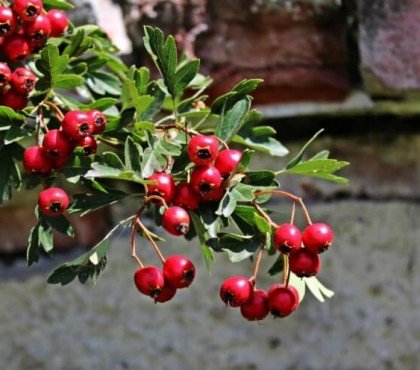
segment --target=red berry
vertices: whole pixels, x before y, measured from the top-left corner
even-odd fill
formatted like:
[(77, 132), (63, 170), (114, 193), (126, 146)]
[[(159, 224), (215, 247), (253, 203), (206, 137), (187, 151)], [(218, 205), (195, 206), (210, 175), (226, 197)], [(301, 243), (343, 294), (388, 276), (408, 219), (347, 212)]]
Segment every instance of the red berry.
[(51, 30), (51, 25), (48, 15), (40, 14), (33, 20), (24, 24), (24, 34), (29, 38), (36, 41), (45, 40), (50, 36)]
[(190, 286), (194, 279), (195, 275), (195, 267), (193, 263), (187, 258), (183, 256), (179, 255), (174, 255), (167, 258), (163, 266), (163, 272), (165, 279), (168, 283), (168, 284), (177, 289), (181, 289)]
[(242, 152), (236, 150), (230, 149), (226, 149), (221, 151), (217, 157), (215, 162), (215, 166), (219, 171), (224, 178), (230, 175), (232, 171), (236, 168), (240, 161), (242, 157)]
[(81, 147), (82, 147), (83, 151), (86, 156), (93, 154), (95, 154), (97, 151), (97, 142), (93, 136), (86, 136), (84, 137), (78, 141), (78, 146)]
[(9, 89), (0, 96), (0, 105), (6, 106), (11, 108), (16, 111), (22, 110), (27, 107), (29, 101), (27, 96), (20, 94), (13, 89)]
[(187, 211), (181, 207), (177, 206), (173, 206), (165, 210), (162, 216), (162, 224), (166, 231), (175, 236), (179, 236), (187, 234), (190, 226), (190, 217)]
[(93, 123), (93, 134), (98, 134), (102, 133), (105, 129), (106, 128), (107, 120), (105, 116), (101, 111), (97, 110), (92, 110), (88, 112), (88, 113)]
[(172, 201), (174, 205), (189, 209), (190, 210), (196, 210), (199, 206), (200, 201), (200, 197), (193, 189), (189, 183), (183, 182), (184, 183), (179, 183), (176, 187), (175, 195)]
[(233, 307), (237, 307), (241, 306), (247, 302), (252, 296), (253, 290), (253, 286), (248, 277), (240, 276), (235, 276), (229, 278), (224, 281), (220, 289), (220, 296), (223, 302), (227, 305)]
[(299, 277), (310, 277), (316, 275), (320, 270), (321, 264), (320, 259), (318, 255), (310, 251), (306, 248), (302, 248), (290, 254), (289, 261), (290, 265), (290, 269), (293, 273)]
[(69, 21), (67, 15), (64, 11), (56, 9), (55, 9), (48, 11), (47, 15), (50, 21), (51, 27), (51, 37), (56, 37), (60, 36), (67, 30)]
[(172, 299), (175, 295), (177, 291), (177, 289), (168, 284), (168, 283), (165, 279), (165, 282), (161, 292), (156, 296), (154, 298), (155, 303), (164, 303)]
[(32, 39), (28, 41), (31, 53), (32, 54), (34, 54), (40, 51), (44, 48), (45, 45), (47, 40), (45, 39), (38, 40)]
[(50, 159), (46, 154), (42, 148), (37, 146), (32, 146), (25, 149), (23, 157), (23, 163), (25, 170), (29, 173), (35, 173), (44, 175), (50, 173), (52, 169), (52, 163)]
[(13, 71), (11, 79), (11, 84), (15, 91), (19, 93), (24, 95), (28, 95), (33, 90), (35, 86), (36, 78), (34, 74), (29, 70), (25, 68), (18, 68)]
[(216, 158), (218, 154), (218, 149), (219, 145), (218, 141), (216, 137), (212, 135), (195, 135), (190, 141), (188, 145), (188, 154), (191, 161), (199, 165), (204, 165), (211, 164)]
[(51, 158), (52, 164), (53, 169), (54, 169), (58, 170), (67, 165), (70, 159), (70, 156), (63, 156), (59, 157)]
[(67, 113), (64, 118), (62, 122), (62, 129), (65, 134), (71, 139), (77, 142), (84, 137), (93, 134), (93, 125), (90, 116), (85, 112), (78, 110), (74, 110)]
[(166, 202), (170, 202), (174, 196), (175, 190), (175, 184), (173, 179), (171, 175), (165, 173), (157, 172), (150, 176), (147, 180), (155, 182), (154, 184), (147, 185), (147, 196), (156, 195), (162, 197)]
[(0, 89), (1, 89), (10, 82), (12, 75), (12, 73), (9, 67), (6, 63), (1, 63), (0, 61)]
[(314, 223), (314, 224), (307, 226), (302, 235), (302, 240), (306, 248), (311, 251), (315, 253), (321, 253), (328, 249), (331, 245), (334, 239), (334, 235), (331, 228), (327, 224), (323, 223)]
[(39, 195), (38, 202), (39, 211), (43, 214), (50, 217), (58, 217), (62, 215), (67, 209), (69, 205), (69, 198), (67, 192), (60, 188), (54, 187), (43, 190)]
[(55, 129), (51, 130), (45, 134), (42, 145), (44, 150), (49, 156), (53, 158), (62, 157), (68, 157), (72, 153), (73, 149), (73, 145), (65, 134), (59, 130)]
[(134, 277), (134, 281), (137, 288), (142, 294), (155, 298), (163, 291), (165, 283), (164, 280), (163, 272), (155, 266), (147, 266), (138, 269), (135, 273)]
[(14, 35), (7, 36), (4, 40), (2, 46), (2, 50), (5, 56), (11, 61), (16, 62), (20, 62), (25, 60), (31, 53), (30, 46), (27, 39), (23, 36), (18, 34), (12, 34)]
[(192, 173), (190, 182), (194, 190), (201, 195), (204, 196), (207, 194), (215, 192), (221, 186), (222, 182), (222, 178), (219, 171), (215, 167), (209, 166), (199, 166), (194, 169)]
[(268, 295), (268, 302), (269, 310), (273, 316), (278, 317), (285, 317), (289, 315), (296, 310), (299, 305), (299, 296), (297, 291), (292, 285), (284, 286), (283, 285), (271, 290)]
[(43, 5), (42, 0), (13, 0), (13, 10), (15, 14), (25, 22), (31, 21), (37, 17), (41, 13), (43, 9)]
[(17, 21), (10, 7), (2, 6), (0, 8), (0, 37), (4, 37), (10, 34), (16, 29), (17, 25)]
[(295, 226), (291, 224), (286, 223), (279, 226), (276, 230), (274, 236), (274, 245), (276, 249), (285, 254), (287, 254), (294, 250), (297, 250), (301, 248), (302, 240), (301, 233), (299, 229)]
[(225, 194), (225, 190), (223, 186), (220, 186), (220, 187), (208, 193), (204, 194), (201, 195), (203, 200), (208, 201), (217, 201), (221, 200), (224, 196)]
[(269, 312), (268, 303), (268, 296), (266, 292), (261, 290), (254, 291), (250, 300), (241, 306), (241, 313), (243, 317), (250, 321), (263, 320), (267, 316)]

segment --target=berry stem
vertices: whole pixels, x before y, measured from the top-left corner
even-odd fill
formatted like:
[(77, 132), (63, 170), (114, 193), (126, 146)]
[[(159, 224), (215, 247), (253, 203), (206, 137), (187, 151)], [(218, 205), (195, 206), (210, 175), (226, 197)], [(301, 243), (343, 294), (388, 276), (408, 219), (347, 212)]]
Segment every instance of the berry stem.
[(271, 227), (275, 229), (278, 228), (278, 224), (275, 223), (261, 207), (254, 201), (252, 203), (253, 206), (264, 219), (269, 223)]
[(254, 283), (254, 287), (256, 286), (255, 281), (256, 283), (256, 278), (257, 278), (261, 263), (264, 250), (264, 245), (262, 245), (258, 253), (257, 258), (255, 263), (252, 277), (250, 279), (251, 282)]
[(60, 122), (64, 119), (64, 115), (59, 107), (54, 103), (50, 101), (46, 100), (45, 102), (44, 100), (44, 104), (49, 107), (53, 111), (57, 118)]
[(229, 149), (229, 147), (227, 143), (223, 140), (220, 138), (216, 136), (215, 136), (218, 141), (223, 145), (225, 149)]
[(283, 254), (283, 283), (286, 287), (288, 285), (290, 276), (290, 269), (288, 256), (285, 254)]
[(169, 208), (165, 200), (161, 197), (157, 195), (150, 195), (144, 199), (144, 203), (147, 203), (151, 201), (152, 200), (157, 200), (162, 203), (165, 209), (165, 210)]
[(151, 234), (149, 231), (140, 220), (138, 217), (137, 217), (135, 221), (135, 224), (139, 230), (141, 230), (146, 237), (149, 241), (157, 254), (159, 257), (162, 263), (165, 263), (165, 259), (157, 244), (156, 243)]
[(144, 265), (137, 254), (136, 249), (136, 232), (135, 221), (133, 221), (131, 231), (131, 238), (130, 242), (131, 250), (131, 256), (143, 269)]
[(291, 217), (290, 224), (294, 225), (292, 224), (294, 224), (295, 213), (296, 207), (296, 203), (297, 202), (293, 201), (292, 208)]

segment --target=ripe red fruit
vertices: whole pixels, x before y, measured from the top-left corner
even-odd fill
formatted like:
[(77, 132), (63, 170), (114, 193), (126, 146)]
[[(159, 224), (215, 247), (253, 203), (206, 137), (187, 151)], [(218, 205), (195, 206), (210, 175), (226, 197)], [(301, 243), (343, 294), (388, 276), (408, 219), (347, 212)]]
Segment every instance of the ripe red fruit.
[(29, 70), (25, 68), (18, 68), (13, 71), (10, 82), (15, 91), (19, 93), (24, 95), (28, 95), (33, 90), (35, 86), (36, 78), (34, 74)]
[(27, 39), (23, 36), (18, 34), (12, 34), (14, 35), (7, 36), (4, 40), (2, 46), (2, 50), (5, 56), (11, 61), (16, 62), (20, 62), (25, 60), (31, 53), (30, 46)]
[(237, 307), (241, 306), (247, 302), (252, 296), (253, 290), (253, 286), (248, 277), (240, 276), (235, 276), (229, 278), (224, 281), (220, 289), (220, 296), (223, 302), (227, 305), (233, 307)]
[(167, 258), (163, 266), (163, 272), (165, 279), (168, 283), (170, 285), (175, 288), (180, 289), (190, 286), (194, 279), (195, 275), (195, 267), (193, 263), (187, 258), (181, 255), (174, 255)]
[(267, 316), (269, 312), (268, 301), (268, 296), (266, 292), (262, 290), (255, 290), (252, 295), (251, 299), (247, 302), (241, 306), (241, 313), (243, 317), (250, 321), (263, 320)]
[(93, 125), (90, 116), (85, 112), (78, 110), (74, 110), (67, 113), (64, 118), (62, 122), (62, 129), (65, 134), (71, 139), (77, 142), (84, 137), (93, 134)]
[(24, 21), (27, 22), (31, 21), (37, 17), (41, 13), (43, 9), (43, 5), (42, 0), (14, 0), (12, 5), (14, 13), (20, 18)]
[(283, 285), (271, 290), (268, 295), (268, 302), (269, 310), (273, 316), (278, 317), (285, 317), (289, 315), (298, 308), (299, 304), (299, 296), (297, 291), (292, 285), (284, 286)]
[(2, 6), (0, 8), (0, 37), (4, 37), (10, 34), (16, 29), (17, 23), (16, 17), (14, 15), (10, 7)]
[(320, 270), (321, 264), (320, 259), (318, 255), (310, 251), (306, 248), (301, 248), (301, 249), (290, 254), (289, 261), (290, 269), (293, 273), (299, 277), (308, 277), (316, 275)]
[(194, 169), (192, 173), (190, 182), (194, 190), (201, 195), (204, 196), (207, 194), (215, 192), (222, 184), (222, 178), (219, 171), (215, 167), (211, 166), (199, 166)]
[(156, 195), (161, 197), (167, 202), (171, 201), (175, 193), (175, 184), (172, 176), (165, 173), (157, 172), (150, 176), (147, 180), (156, 182), (153, 184), (147, 185), (147, 196)]
[(73, 145), (65, 134), (59, 130), (55, 129), (51, 130), (45, 134), (42, 145), (44, 150), (49, 156), (53, 158), (62, 157), (68, 157), (72, 153), (73, 149)]
[(279, 226), (276, 230), (274, 236), (274, 245), (276, 249), (283, 253), (287, 254), (294, 250), (297, 250), (301, 248), (302, 238), (300, 230), (295, 226), (291, 224), (286, 223)]
[(107, 120), (105, 116), (101, 111), (97, 110), (92, 110), (88, 112), (88, 113), (90, 117), (93, 124), (93, 134), (98, 134), (102, 133), (105, 129), (106, 128)]
[(164, 303), (172, 299), (175, 295), (177, 291), (177, 289), (168, 284), (168, 283), (165, 279), (165, 282), (161, 292), (156, 296), (154, 298), (155, 303)]
[(6, 63), (1, 63), (0, 61), (0, 89), (1, 89), (10, 82), (12, 75), (12, 73), (9, 67)]
[(38, 202), (39, 211), (43, 214), (50, 217), (58, 217), (62, 215), (67, 209), (69, 205), (69, 198), (67, 193), (63, 189), (54, 187), (43, 190), (39, 195)]
[(86, 136), (84, 137), (78, 141), (78, 146), (81, 147), (82, 147), (83, 151), (86, 156), (93, 154), (95, 154), (97, 151), (97, 142), (93, 136)]
[(218, 150), (219, 145), (218, 141), (216, 137), (212, 135), (196, 135), (189, 141), (188, 148), (188, 154), (191, 161), (199, 165), (206, 165), (212, 163), (216, 158), (218, 154)]
[(236, 168), (240, 161), (242, 157), (242, 152), (236, 150), (230, 149), (226, 149), (221, 151), (217, 157), (215, 162), (215, 166), (219, 171), (221, 173), (222, 177), (226, 177), (230, 175), (232, 171)]
[(302, 240), (306, 248), (314, 253), (321, 253), (327, 250), (331, 245), (333, 241), (334, 237), (333, 231), (327, 224), (323, 223), (314, 223), (314, 224), (307, 226), (302, 235)]
[(51, 25), (48, 15), (41, 14), (31, 21), (24, 24), (24, 34), (32, 40), (38, 41), (47, 39), (50, 35), (51, 31)]
[(140, 268), (135, 272), (134, 279), (135, 284), (138, 290), (143, 294), (154, 298), (158, 297), (163, 290), (165, 285), (164, 279), (163, 272), (155, 266), (147, 266)]
[(27, 148), (24, 152), (23, 159), (23, 163), (25, 170), (29, 173), (35, 173), (44, 175), (50, 173), (52, 169), (52, 163), (50, 159), (46, 154), (42, 148), (37, 146), (32, 146)]
[(189, 183), (183, 182), (184, 183), (179, 183), (176, 187), (175, 195), (172, 201), (174, 205), (189, 209), (190, 210), (196, 210), (199, 206), (200, 201), (200, 197), (193, 189)]
[(177, 206), (173, 206), (165, 210), (162, 216), (162, 224), (166, 231), (175, 236), (179, 236), (187, 234), (190, 226), (190, 217), (187, 211), (181, 207)]
[(67, 165), (70, 159), (70, 156), (63, 156), (59, 157), (51, 158), (52, 164), (53, 169), (54, 169), (58, 170)]
[(16, 111), (22, 110), (27, 107), (29, 101), (27, 96), (20, 94), (13, 89), (9, 89), (0, 96), (0, 105), (3, 105), (11, 108)]
[(223, 186), (220, 186), (220, 187), (210, 192), (205, 194), (201, 194), (202, 199), (206, 201), (217, 201), (221, 200), (224, 196), (225, 194), (225, 190)]
[(60, 36), (67, 30), (69, 21), (67, 15), (64, 11), (56, 9), (55, 9), (48, 11), (47, 15), (50, 21), (51, 27), (51, 32), (50, 36), (52, 37), (56, 37)]

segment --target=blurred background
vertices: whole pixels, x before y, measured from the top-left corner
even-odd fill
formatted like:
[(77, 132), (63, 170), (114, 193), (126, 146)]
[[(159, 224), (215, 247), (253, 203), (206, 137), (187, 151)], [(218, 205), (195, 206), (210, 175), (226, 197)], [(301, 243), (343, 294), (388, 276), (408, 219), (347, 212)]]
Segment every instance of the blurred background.
[[(96, 286), (83, 286), (74, 283), (64, 288), (46, 285), (47, 274), (58, 264), (71, 259), (87, 246), (92, 246), (111, 224), (136, 206), (128, 204), (112, 208), (76, 223), (77, 242), (57, 241), (61, 253), (31, 269), (25, 268), (24, 253), (28, 233), (33, 224), (33, 195), (27, 194), (0, 209), (0, 369), (54, 369), (76, 370), (95, 369), (253, 369), (293, 370), (420, 369), (420, 263), (419, 259), (420, 223), (420, 102), (420, 0), (414, 0), (113, 0), (73, 0), (77, 7), (71, 17), (76, 24), (95, 23), (103, 27), (118, 46), (127, 63), (150, 64), (142, 45), (142, 27), (147, 24), (156, 25), (173, 34), (183, 50), (202, 59), (202, 72), (215, 78), (209, 94), (213, 97), (226, 91), (243, 78), (262, 77), (266, 83), (255, 92), (255, 102), (267, 121), (278, 130), (279, 139), (295, 154), (306, 140), (322, 127), (327, 132), (311, 146), (309, 154), (328, 148), (333, 157), (352, 162), (342, 174), (350, 179), (350, 186), (341, 186), (298, 177), (281, 179), (282, 187), (307, 198), (315, 220), (322, 220), (332, 225), (337, 237), (331, 252), (325, 255), (320, 281), (337, 293), (323, 305), (309, 295), (293, 316), (283, 320), (266, 320), (261, 324), (245, 322), (236, 311), (225, 308), (218, 298), (218, 286), (224, 278), (235, 273), (249, 273), (251, 264), (246, 262), (232, 266), (223, 256), (217, 256), (217, 265), (209, 278), (197, 244), (171, 239), (164, 249), (189, 254), (199, 264), (199, 274), (192, 288), (179, 294), (170, 304), (157, 306), (138, 294), (132, 282), (133, 265), (128, 252), (128, 235), (122, 234), (113, 240), (109, 264)], [(263, 164), (269, 169), (279, 169), (288, 161), (259, 157), (253, 164)], [(289, 210), (278, 202), (279, 219)], [(266, 277), (261, 284), (267, 286), (274, 280)]]

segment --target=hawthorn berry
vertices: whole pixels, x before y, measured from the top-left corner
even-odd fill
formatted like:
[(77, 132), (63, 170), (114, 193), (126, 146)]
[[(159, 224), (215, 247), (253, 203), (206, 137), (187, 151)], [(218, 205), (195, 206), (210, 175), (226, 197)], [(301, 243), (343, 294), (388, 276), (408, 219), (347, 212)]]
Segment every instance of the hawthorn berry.
[(0, 62), (0, 89), (1, 89), (10, 82), (12, 75), (12, 73), (8, 65), (5, 63)]
[(290, 285), (286, 286), (283, 285), (271, 290), (268, 295), (268, 304), (269, 310), (273, 316), (278, 317), (285, 317), (289, 315), (298, 308), (299, 304), (299, 296), (297, 291), (294, 287)]
[(283, 253), (287, 254), (294, 250), (297, 250), (301, 248), (302, 240), (301, 232), (297, 227), (292, 224), (285, 223), (279, 226), (276, 230), (274, 236), (274, 245), (276, 249)]
[(17, 25), (17, 20), (10, 7), (2, 6), (0, 8), (0, 37), (4, 37), (9, 35), (10, 34), (16, 29)]
[(14, 34), (5, 38), (2, 45), (2, 50), (4, 54), (10, 61), (15, 62), (19, 62), (23, 61), (30, 55), (31, 51), (30, 46), (27, 39), (23, 36), (18, 34)]
[(215, 162), (215, 166), (219, 171), (222, 177), (226, 177), (230, 175), (232, 171), (236, 168), (240, 161), (242, 157), (242, 152), (232, 149), (225, 149), (220, 152), (217, 157)]
[(27, 95), (32, 92), (35, 86), (36, 78), (32, 71), (28, 69), (24, 68), (18, 68), (13, 71), (10, 82), (14, 90), (19, 93), (23, 95)]
[(0, 97), (0, 105), (3, 105), (11, 108), (16, 111), (19, 111), (25, 109), (28, 104), (29, 100), (27, 96), (20, 94), (17, 92), (12, 88), (3, 93)]
[(240, 276), (235, 276), (227, 279), (223, 282), (220, 291), (220, 296), (223, 302), (227, 305), (233, 307), (239, 307), (246, 303), (252, 297), (253, 291), (253, 286), (248, 277)]
[(52, 164), (52, 168), (56, 170), (58, 170), (62, 168), (67, 165), (70, 159), (70, 156), (61, 156), (59, 157), (51, 158)]
[(219, 148), (218, 150), (219, 145), (218, 141), (216, 137), (212, 135), (197, 135), (192, 137), (188, 145), (188, 154), (191, 161), (198, 165), (204, 165), (211, 164), (216, 158), (218, 154)]
[(38, 146), (32, 146), (25, 149), (23, 156), (23, 165), (25, 169), (28, 173), (33, 173), (40, 174), (44, 175), (50, 173), (52, 169), (52, 163), (50, 159), (46, 154), (42, 148)]
[(198, 209), (200, 201), (200, 196), (194, 191), (192, 187), (189, 183), (184, 182), (180, 183), (176, 186), (176, 190), (174, 198), (172, 199), (172, 203), (177, 206), (179, 206), (190, 210), (194, 210)]
[(205, 194), (201, 194), (202, 199), (206, 201), (217, 201), (221, 200), (224, 196), (225, 194), (225, 190), (222, 185), (216, 189), (210, 192)]
[(267, 316), (269, 312), (268, 301), (268, 297), (267, 293), (263, 290), (255, 290), (252, 295), (252, 296), (246, 303), (241, 306), (241, 313), (243, 317), (250, 321), (263, 320)]
[(181, 289), (190, 286), (194, 279), (195, 275), (195, 266), (189, 259), (184, 256), (178, 255), (174, 255), (167, 258), (163, 266), (163, 272), (165, 279), (169, 285), (177, 289)]
[(41, 40), (46, 40), (50, 36), (51, 30), (51, 24), (48, 16), (44, 14), (40, 14), (35, 18), (31, 21), (24, 24), (24, 32), (26, 36), (32, 40), (40, 41)]
[(163, 291), (165, 284), (163, 273), (160, 269), (155, 266), (146, 266), (141, 268), (140, 268), (135, 272), (134, 279), (135, 284), (137, 288), (142, 294), (155, 298)]
[(156, 195), (161, 197), (167, 202), (171, 201), (175, 193), (175, 184), (172, 176), (168, 174), (161, 172), (157, 172), (150, 176), (147, 180), (155, 182), (155, 184), (151, 184), (147, 185), (147, 196)]
[(38, 202), (39, 211), (43, 214), (49, 217), (58, 217), (62, 215), (67, 209), (69, 205), (69, 198), (67, 193), (63, 189), (54, 187), (43, 190), (39, 195)]
[(165, 210), (162, 216), (162, 224), (166, 231), (175, 236), (179, 236), (187, 234), (190, 226), (190, 217), (188, 213), (184, 208), (177, 206), (172, 206)]
[(202, 196), (208, 194), (212, 193), (220, 187), (222, 183), (222, 178), (218, 169), (212, 166), (199, 166), (194, 169), (192, 173), (190, 182), (194, 190)]
[(46, 133), (44, 137), (42, 146), (47, 155), (53, 158), (62, 157), (68, 157), (72, 153), (73, 149), (73, 145), (66, 135), (61, 131), (57, 129), (53, 129)]
[(67, 113), (64, 118), (62, 122), (62, 129), (65, 134), (72, 140), (77, 142), (84, 137), (93, 134), (93, 126), (91, 118), (87, 113), (79, 110), (74, 110)]
[(38, 15), (40, 15), (43, 10), (43, 5), (42, 0), (14, 0), (12, 5), (14, 13), (20, 18), (24, 21), (27, 22), (34, 20)]
[(50, 36), (55, 37), (61, 36), (67, 30), (69, 22), (67, 14), (63, 11), (58, 9), (53, 9), (48, 12), (47, 15), (49, 19), (51, 26), (51, 31)]
[(289, 259), (290, 269), (293, 273), (299, 277), (310, 277), (316, 275), (320, 271), (321, 263), (318, 254), (312, 252), (306, 248), (302, 248), (298, 250), (291, 253)]
[(78, 141), (77, 145), (83, 149), (83, 153), (87, 156), (93, 154), (95, 154), (97, 151), (97, 143), (96, 139), (92, 136), (85, 136)]
[(155, 303), (164, 303), (172, 299), (175, 295), (177, 291), (177, 289), (168, 284), (168, 283), (165, 279), (165, 282), (161, 292), (156, 296), (154, 298)]
[(106, 128), (107, 120), (105, 116), (101, 111), (97, 110), (92, 110), (88, 112), (88, 113), (93, 123), (93, 134), (98, 134), (102, 133), (105, 129)]
[(306, 248), (314, 253), (321, 253), (327, 250), (331, 245), (333, 241), (334, 237), (333, 231), (327, 224), (323, 223), (315, 223), (306, 227), (302, 235), (302, 240)]

